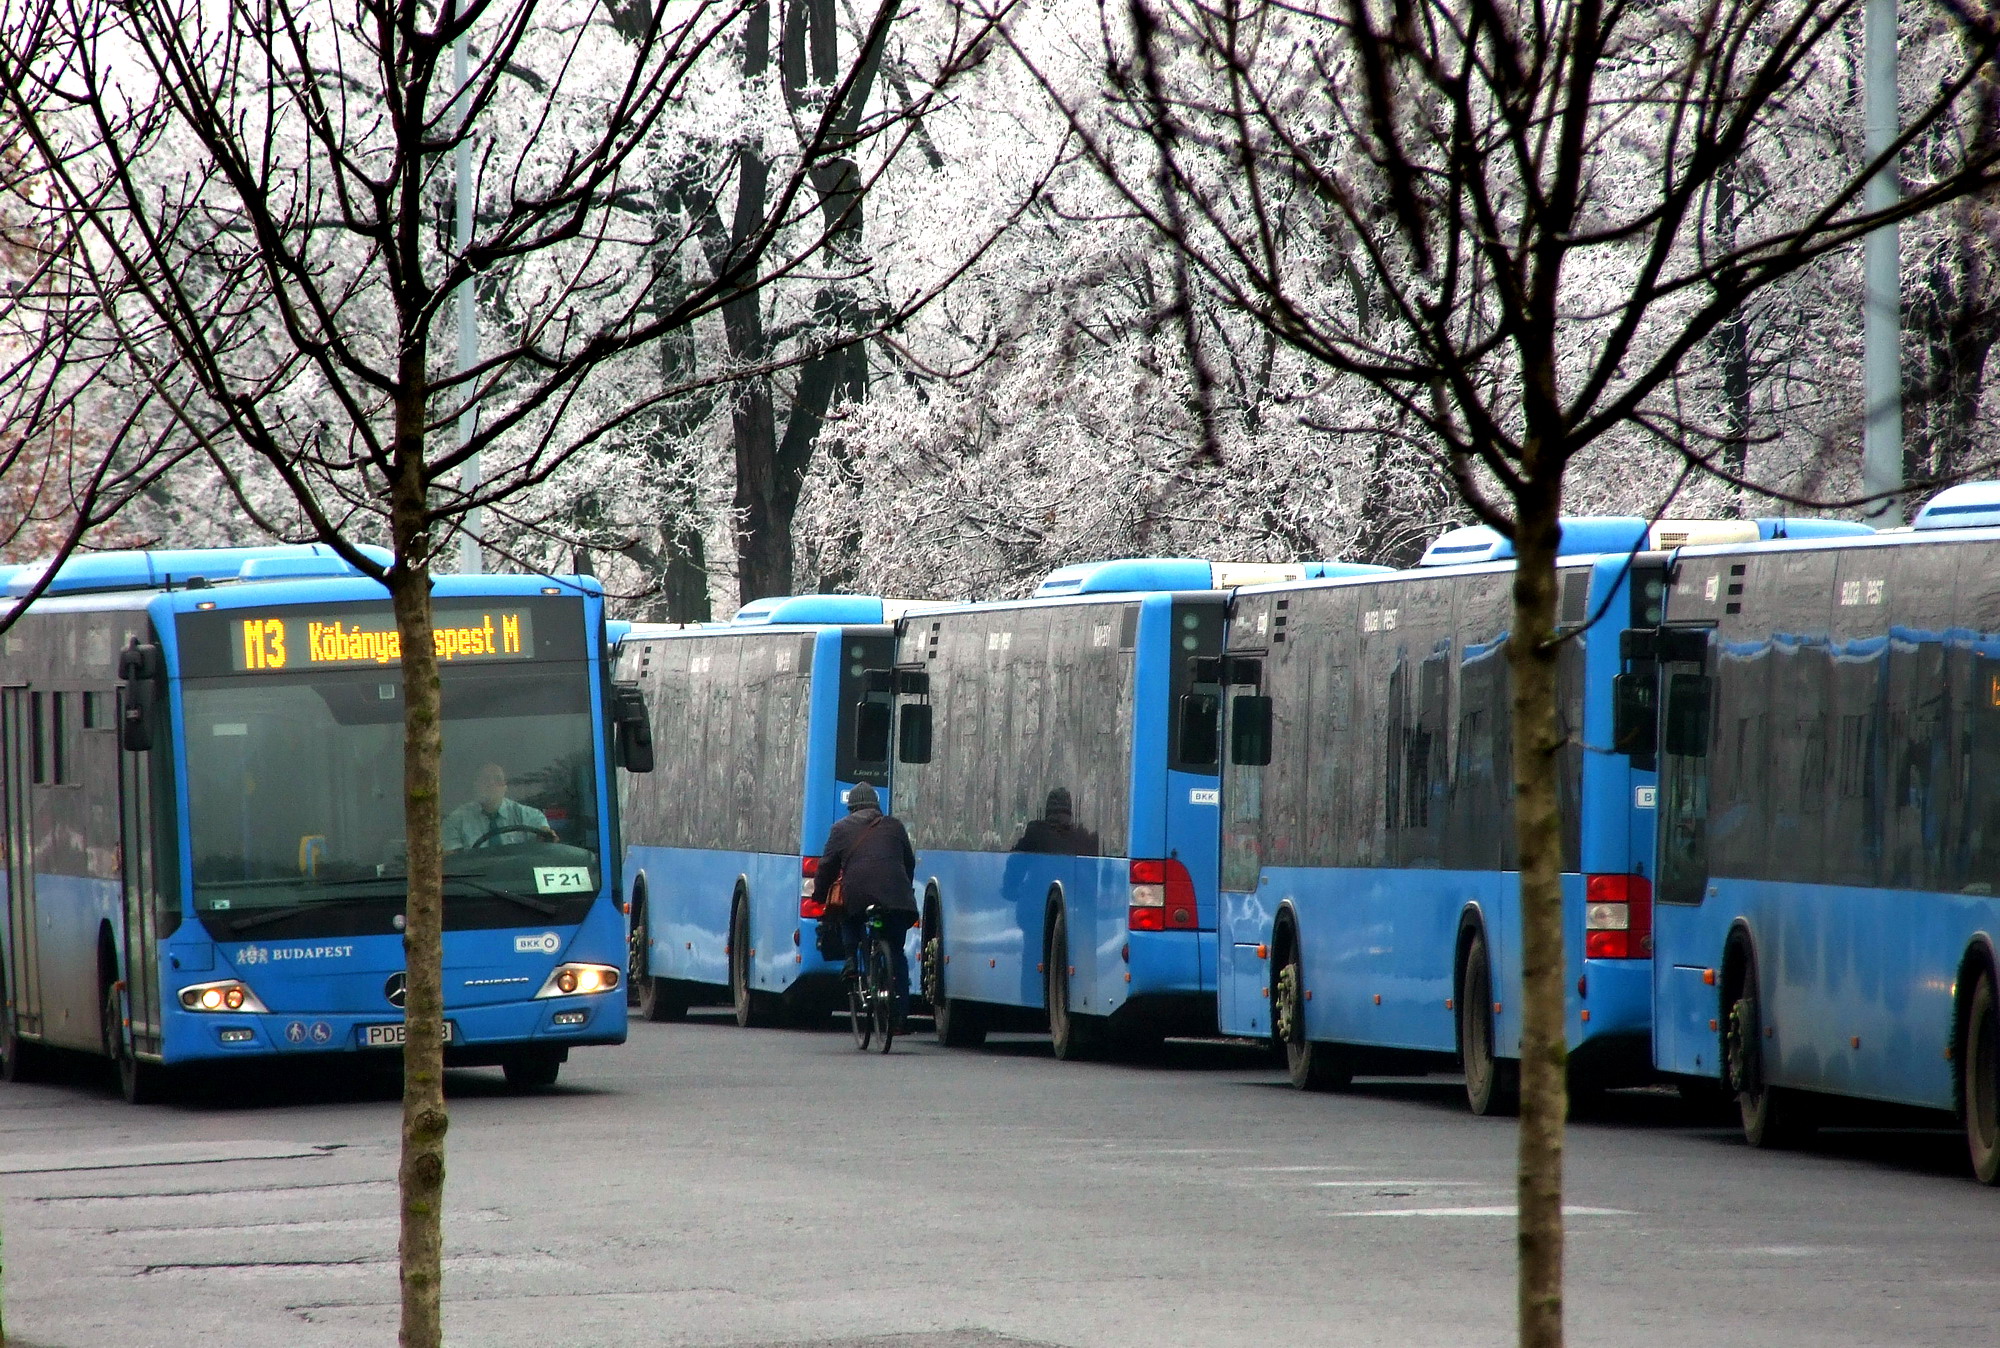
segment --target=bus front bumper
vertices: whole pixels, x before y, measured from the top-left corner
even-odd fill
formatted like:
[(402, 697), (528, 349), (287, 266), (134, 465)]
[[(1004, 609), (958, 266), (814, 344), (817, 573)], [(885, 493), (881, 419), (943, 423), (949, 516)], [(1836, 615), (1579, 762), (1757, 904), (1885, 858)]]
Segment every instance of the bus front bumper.
[[(165, 1010), (164, 1062), (169, 1064), (282, 1054), (394, 1052), (401, 1048), (404, 1023), (392, 1015), (292, 1011), (252, 1013), (236, 1012), (199, 1013), (171, 1006)], [(544, 1047), (620, 1044), (627, 1038), (627, 1024), (624, 988), (605, 993), (447, 1008), (447, 1066), (498, 1063), (505, 1049), (529, 1044)]]

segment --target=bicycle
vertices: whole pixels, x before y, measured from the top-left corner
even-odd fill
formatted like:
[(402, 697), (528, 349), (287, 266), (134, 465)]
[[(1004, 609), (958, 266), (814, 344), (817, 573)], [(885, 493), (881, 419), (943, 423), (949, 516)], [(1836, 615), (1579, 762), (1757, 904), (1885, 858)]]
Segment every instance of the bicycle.
[(862, 947), (854, 952), (845, 976), (851, 1028), (859, 1050), (866, 1051), (873, 1040), (879, 1041), (879, 1052), (888, 1053), (897, 1028), (897, 998), (894, 985), (894, 955), (889, 927), (880, 908), (870, 905), (863, 917), (865, 936)]

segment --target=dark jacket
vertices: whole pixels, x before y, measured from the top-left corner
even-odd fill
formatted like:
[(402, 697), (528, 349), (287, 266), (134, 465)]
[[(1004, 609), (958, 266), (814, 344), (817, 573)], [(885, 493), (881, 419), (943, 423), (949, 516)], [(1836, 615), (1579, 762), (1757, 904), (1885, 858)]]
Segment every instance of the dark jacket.
[(887, 911), (918, 912), (912, 889), (915, 861), (911, 844), (902, 822), (872, 806), (872, 791), (868, 803), (856, 802), (831, 830), (816, 875), (812, 897), (823, 902), (835, 878), (844, 876), (843, 895), (849, 915), (857, 917), (873, 904)]

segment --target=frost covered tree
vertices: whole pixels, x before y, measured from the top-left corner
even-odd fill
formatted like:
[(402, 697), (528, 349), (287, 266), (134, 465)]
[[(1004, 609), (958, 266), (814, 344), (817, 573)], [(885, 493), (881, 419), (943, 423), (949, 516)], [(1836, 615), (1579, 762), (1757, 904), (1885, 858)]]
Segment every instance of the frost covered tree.
[[(943, 51), (909, 104), (875, 101), (866, 60), (811, 82), (811, 97), (789, 100), (773, 81), (736, 78), (771, 28), (769, 0), (280, 0), (112, 5), (93, 0), (0, 0), (0, 92), (78, 258), (71, 278), (116, 344), (104, 368), (148, 400), (159, 452), (200, 452), (215, 483), (262, 530), (325, 541), (390, 592), (404, 654), (408, 1000), (402, 1147), (402, 1342), (439, 1343), (445, 1112), (442, 1084), (439, 691), (429, 581), (442, 549), (475, 510), (504, 512), (564, 469), (698, 394), (820, 359), (853, 338), (845, 333), (782, 355), (753, 344), (692, 369), (661, 358), (662, 347), (722, 323), (767, 285), (803, 273), (849, 275), (843, 244), (862, 196), (979, 36), (976, 24)], [(477, 359), (459, 370), (450, 336), (454, 297), (475, 288), (483, 322)], [(855, 20), (862, 52), (880, 47), (901, 7), (881, 0)], [(454, 231), (454, 159), (465, 148), (472, 187), (469, 239)], [(636, 223), (630, 197), (673, 184)], [(386, 540), (395, 560), (384, 568), (355, 546)], [(470, 53), (462, 87), (452, 68), (459, 48)], [(703, 199), (733, 203), (727, 218), (698, 206)]]
[[(1937, 21), (1955, 24), (1960, 44), (1904, 109), (1903, 147), (1954, 124), (1977, 132), (1954, 142), (1940, 136), (1894, 208), (1870, 214), (1861, 189), (1881, 165), (1851, 158), (1826, 173), (1777, 184), (1752, 221), (1717, 232), (1719, 197), (1746, 156), (1773, 160), (1793, 109), (1824, 91), (1822, 61), (1848, 34), (1860, 0), (1568, 0), (1534, 5), (1436, 0), (1128, 0), (1106, 6), (1098, 89), (1044, 81), (1107, 183), (1225, 303), (1335, 378), (1366, 388), (1395, 408), (1448, 473), (1465, 506), (1512, 541), (1517, 555), (1510, 643), (1516, 828), (1520, 868), (1524, 999), (1519, 1160), (1519, 1340), (1537, 1348), (1562, 1342), (1562, 1130), (1565, 1107), (1554, 571), (1560, 516), (1576, 484), (1616, 465), (1620, 451), (1664, 447), (1689, 473), (1726, 474), (1727, 426), (1679, 396), (1679, 378), (1751, 299), (1853, 245), (1876, 224), (1919, 216), (1992, 186), (1991, 103), (1983, 75), (1996, 47), (1992, 27), (1962, 5), (1937, 6)], [(1344, 268), (1365, 279), (1350, 289), (1327, 281)], [(1154, 151), (1142, 160), (1125, 148), (1135, 135)]]

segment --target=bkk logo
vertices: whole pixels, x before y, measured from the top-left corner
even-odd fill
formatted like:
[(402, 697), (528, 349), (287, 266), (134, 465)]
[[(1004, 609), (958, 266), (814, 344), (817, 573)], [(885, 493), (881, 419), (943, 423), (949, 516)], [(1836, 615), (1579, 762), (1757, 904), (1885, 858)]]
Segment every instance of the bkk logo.
[(516, 936), (514, 946), (517, 953), (542, 953), (553, 954), (557, 952), (561, 944), (559, 935), (553, 931), (533, 936)]

